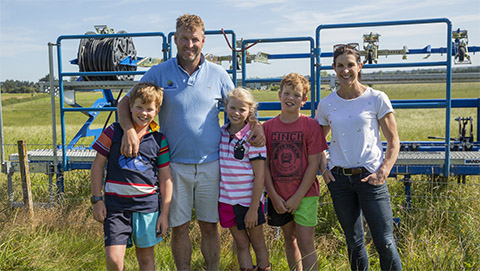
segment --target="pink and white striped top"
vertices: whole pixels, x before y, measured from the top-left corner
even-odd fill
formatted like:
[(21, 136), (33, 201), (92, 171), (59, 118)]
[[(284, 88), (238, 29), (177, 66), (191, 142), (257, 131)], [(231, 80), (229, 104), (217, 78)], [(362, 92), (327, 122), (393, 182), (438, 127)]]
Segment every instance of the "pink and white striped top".
[[(225, 124), (221, 130), (222, 135), (220, 145), (220, 167), (221, 171), (220, 190), (220, 196), (219, 201), (227, 204), (234, 205), (239, 204), (246, 207), (250, 207), (254, 180), (254, 174), (251, 161), (257, 159), (266, 159), (266, 146), (257, 148), (249, 144), (247, 140), (250, 133), (248, 124), (241, 130), (235, 134), (230, 141), (230, 135), (227, 129), (229, 124)], [(263, 203), (263, 194), (261, 200)]]

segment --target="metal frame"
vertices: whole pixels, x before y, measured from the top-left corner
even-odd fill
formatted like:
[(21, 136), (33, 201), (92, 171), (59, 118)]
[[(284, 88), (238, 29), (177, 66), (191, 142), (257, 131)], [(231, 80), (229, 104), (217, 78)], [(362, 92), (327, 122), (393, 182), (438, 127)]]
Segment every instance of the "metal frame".
[[(96, 135), (98, 136), (99, 131), (95, 131), (89, 130), (89, 127), (100, 111), (115, 111), (116, 109), (113, 104), (113, 97), (111, 89), (106, 88), (102, 89), (105, 98), (97, 100), (92, 107), (66, 108), (64, 104), (64, 77), (71, 76), (98, 76), (121, 75), (142, 75), (147, 71), (123, 71), (87, 72), (63, 72), (62, 59), (62, 40), (79, 40), (87, 38), (99, 39), (103, 38), (128, 37), (161, 37), (163, 41), (162, 48), (164, 59), (168, 57), (166, 48), (168, 47), (165, 34), (161, 32), (152, 32), (148, 33), (132, 33), (110, 34), (73, 35), (64, 35), (57, 38), (57, 51), (58, 65), (59, 95), (61, 126), (62, 146), (61, 144), (62, 156), (62, 161), (61, 165), (63, 170), (75, 169), (76, 168), (69, 163), (66, 150), (73, 147), (72, 143), (75, 144), (75, 141), (66, 146), (65, 117), (65, 112), (83, 112), (88, 114), (89, 118), (86, 123), (75, 137), (74, 140), (78, 140), (80, 137)], [(53, 85), (51, 85), (51, 89), (53, 89)]]
[[(320, 95), (319, 88), (315, 90), (315, 71), (314, 41), (312, 37), (293, 37), (289, 38), (276, 38), (254, 39), (243, 40), (241, 45), (242, 57), (242, 86), (245, 87), (247, 83), (274, 82), (280, 82), (282, 78), (266, 79), (247, 79), (246, 48), (248, 44), (261, 43), (270, 43), (293, 42), (301, 42), (299, 41), (309, 42), (309, 53), (271, 54), (268, 55), (268, 59), (274, 60), (275, 59), (301, 59), (310, 58), (310, 75), (311, 93), (310, 102), (305, 103), (302, 109), (310, 109), (312, 116), (315, 114), (315, 106), (312, 106), (312, 102)], [(260, 102), (257, 110), (280, 110), (280, 102)], [(259, 117), (258, 120), (266, 120), (270, 118)]]
[[(320, 98), (320, 86), (322, 82), (321, 71), (332, 69), (331, 65), (321, 66), (320, 58), (333, 57), (333, 52), (322, 52), (320, 45), (320, 31), (339, 28), (351, 28), (441, 23), (447, 25), (446, 48), (433, 48), (429, 45), (422, 49), (409, 49), (408, 54), (428, 54), (433, 53), (446, 54), (446, 61), (379, 64), (364, 65), (365, 68), (421, 67), (432, 66), (447, 66), (447, 71), (444, 76), (447, 83), (446, 90), (446, 99), (410, 100), (392, 100), (393, 108), (445, 108), (446, 117), (445, 124), (445, 142), (401, 142), (407, 144), (419, 144), (418, 152), (410, 152), (400, 155), (399, 160), (392, 171), (391, 175), (430, 174), (448, 176), (452, 174), (459, 175), (480, 175), (480, 158), (474, 155), (480, 154), (480, 98), (472, 99), (451, 99), (452, 63), (452, 58), (455, 54), (452, 39), (452, 26), (450, 21), (445, 18), (436, 19), (378, 22), (323, 25), (317, 26), (315, 39), (307, 37), (252, 39), (242, 41), (241, 46), (242, 60), (241, 81), (244, 88), (247, 83), (268, 82), (280, 82), (282, 78), (266, 79), (247, 79), (246, 48), (248, 44), (258, 43), (309, 42), (308, 53), (269, 54), (268, 59), (310, 59), (311, 102), (307, 102), (303, 108), (310, 111), (313, 118)], [(101, 131), (88, 129), (100, 111), (115, 111), (114, 99), (111, 90), (117, 88), (126, 88), (136, 82), (101, 81), (93, 82), (64, 82), (64, 77), (75, 76), (143, 75), (146, 71), (110, 72), (64, 72), (62, 65), (62, 41), (89, 38), (97, 39), (110, 37), (162, 37), (162, 46), (163, 60), (165, 61), (172, 57), (172, 38), (175, 32), (170, 32), (167, 37), (161, 32), (145, 33), (100, 34), (84, 35), (74, 35), (60, 36), (55, 44), (49, 43), (50, 84), (52, 105), (52, 120), (53, 138), (52, 151), (49, 158), (31, 159), (32, 172), (42, 172), (49, 175), (51, 186), (53, 174), (57, 174), (57, 191), (63, 192), (63, 171), (78, 169), (90, 169), (94, 156), (94, 151), (89, 148), (82, 150), (74, 150), (75, 143), (81, 136), (98, 136)], [(477, 136), (472, 157), (457, 157), (459, 152), (451, 152), (450, 147), (451, 141), (450, 130), (451, 108), (477, 108)], [(104, 97), (96, 101), (92, 107), (65, 108), (64, 90), (72, 88), (90, 89), (102, 91)], [(77, 134), (72, 142), (66, 143), (65, 120), (65, 112), (82, 112), (88, 115), (89, 119)], [(57, 46), (59, 100), (60, 106), (61, 129), (62, 143), (60, 151), (58, 151), (56, 130), (53, 71), (53, 49)], [(434, 158), (430, 164), (415, 164), (407, 155), (444, 155), (442, 159)], [(204, 31), (206, 35), (231, 35), (231, 43), (235, 47), (237, 42), (235, 32), (231, 30)], [(232, 49), (232, 69), (226, 71), (232, 75), (233, 81), (237, 86), (237, 51)], [(13, 161), (4, 162), (2, 169), (10, 178), (18, 165), (13, 154)], [(280, 102), (261, 102), (258, 110), (281, 110)], [(468, 52), (480, 52), (480, 46), (468, 46)], [(135, 61), (129, 59), (127, 65), (135, 65)], [(82, 151), (81, 155), (77, 156), (73, 151)], [(34, 156), (34, 151), (28, 154)], [(271, 117), (258, 119), (265, 120)], [(9, 181), (9, 190), (12, 182)], [(59, 161), (58, 156), (63, 156)]]
[[(236, 46), (236, 35), (234, 31), (232, 30), (206, 30), (204, 35), (222, 35), (227, 34), (231, 35), (231, 42), (232, 46)], [(237, 86), (237, 63), (236, 52), (232, 50), (232, 68), (231, 70), (227, 70), (227, 74), (228, 73), (232, 74), (232, 79), (235, 86)], [(168, 44), (170, 45), (168, 49), (168, 57), (172, 59), (172, 37), (174, 37), (175, 33), (176, 32), (170, 32), (168, 35)]]
[[(434, 61), (410, 63), (367, 64), (364, 65), (364, 68), (383, 68), (406, 67), (446, 66), (447, 71), (446, 76), (446, 99), (436, 101), (436, 106), (443, 108), (446, 108), (445, 131), (445, 156), (443, 169), (441, 173), (445, 176), (450, 176), (450, 143), (451, 139), (450, 132), (451, 105), (452, 101), (451, 95), (452, 61), (452, 57), (448, 54), (446, 54), (446, 61)], [(321, 35), (320, 34), (321, 30), (329, 29), (370, 27), (389, 26), (424, 24), (434, 24), (439, 23), (446, 24), (447, 30), (446, 42), (447, 52), (452, 52), (452, 24), (450, 20), (446, 18), (441, 18), (437, 19), (414, 20), (396, 21), (375, 22), (361, 23), (336, 24), (326, 25), (319, 25), (316, 30), (316, 45), (317, 53), (316, 57), (318, 66), (316, 70), (317, 82), (317, 86), (319, 89), (321, 82), (321, 70), (333, 69), (331, 67), (320, 66), (321, 51), (320, 44)], [(408, 102), (410, 108), (424, 108), (423, 102), (412, 101)], [(426, 100), (425, 102), (430, 102), (430, 100)]]

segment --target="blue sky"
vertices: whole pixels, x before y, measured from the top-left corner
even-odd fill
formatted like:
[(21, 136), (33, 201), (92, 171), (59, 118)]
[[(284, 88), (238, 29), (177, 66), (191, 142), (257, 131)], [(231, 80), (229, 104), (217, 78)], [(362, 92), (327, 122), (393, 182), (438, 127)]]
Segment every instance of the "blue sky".
[[(208, 30), (218, 30), (222, 28), (236, 31), (237, 38), (275, 38), (307, 36), (314, 37), (317, 25), (438, 18), (447, 18), (452, 21), (453, 29), (461, 28), (469, 30), (469, 46), (480, 46), (480, 0), (395, 0), (358, 1), (260, 0), (215, 0), (199, 1), (172, 0), (168, 1), (126, 0), (109, 1), (103, 0), (79, 0), (73, 1), (51, 0), (0, 0), (0, 82), (7, 79), (31, 81), (36, 81), (48, 73), (48, 42), (55, 42), (60, 35), (75, 35), (94, 30), (93, 25), (105, 24), (116, 30), (124, 30), (130, 32), (162, 32), (167, 33), (174, 31), (175, 19), (180, 15), (186, 13), (196, 14), (202, 17)], [(326, 31), (321, 43), (322, 51), (331, 50), (333, 43), (362, 42), (362, 35), (371, 31), (380, 33), (380, 49), (399, 49), (404, 47), (419, 49), (429, 44), (433, 47), (444, 47), (446, 43), (445, 24), (433, 24), (416, 26)], [(248, 71), (248, 76), (280, 76), (293, 71), (305, 74), (309, 71), (308, 62), (294, 60), (289, 62), (282, 61), (269, 64), (252, 64)], [(300, 43), (291, 44), (261, 44), (250, 49), (251, 54), (260, 51), (270, 53), (304, 53), (308, 45)], [(156, 41), (134, 39), (138, 56), (161, 57), (160, 49)], [(207, 37), (204, 52), (219, 55), (228, 54), (228, 47), (221, 36)], [(62, 53), (65, 61), (76, 58), (78, 42), (62, 45), (63, 49)], [(480, 52), (472, 57), (474, 66), (480, 65)], [(396, 56), (379, 57), (380, 62), (394, 61)], [(77, 71), (78, 67), (65, 63), (65, 71)], [(330, 64), (332, 60), (326, 60), (325, 64)]]

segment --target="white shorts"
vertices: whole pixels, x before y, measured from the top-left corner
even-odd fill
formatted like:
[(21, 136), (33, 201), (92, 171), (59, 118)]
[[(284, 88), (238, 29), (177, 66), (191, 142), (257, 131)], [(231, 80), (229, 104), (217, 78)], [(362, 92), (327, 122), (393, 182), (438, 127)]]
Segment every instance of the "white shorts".
[(172, 200), (169, 212), (169, 227), (177, 227), (191, 221), (192, 215), (192, 211), (195, 210), (196, 218), (200, 221), (215, 223), (219, 221), (218, 209), (220, 170), (219, 160), (203, 164), (194, 164), (170, 163), (170, 168), (172, 176), (173, 188)]

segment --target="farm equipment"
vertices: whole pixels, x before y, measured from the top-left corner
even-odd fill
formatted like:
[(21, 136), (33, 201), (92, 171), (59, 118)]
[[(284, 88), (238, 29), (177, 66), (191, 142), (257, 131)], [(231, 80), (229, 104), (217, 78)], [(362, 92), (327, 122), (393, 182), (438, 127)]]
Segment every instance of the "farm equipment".
[[(270, 38), (237, 40), (233, 30), (218, 30), (206, 31), (205, 35), (225, 35), (231, 35), (231, 44), (235, 44), (237, 48), (231, 48), (232, 55), (225, 56), (216, 56), (212, 54), (206, 54), (206, 59), (218, 63), (230, 60), (231, 66), (227, 72), (231, 74), (233, 82), (237, 86), (237, 72), (241, 70), (240, 84), (245, 87), (249, 84), (258, 83), (278, 83), (282, 78), (256, 78), (247, 76), (248, 64), (254, 62), (269, 63), (276, 60), (301, 59), (309, 60), (309, 73), (306, 77), (310, 80), (311, 88), (310, 99), (302, 109), (310, 110), (312, 117), (321, 98), (320, 94), (321, 84), (325, 78), (324, 71), (333, 69), (330, 65), (321, 65), (321, 58), (332, 58), (333, 52), (320, 50), (320, 32), (324, 30), (353, 27), (371, 28), (378, 26), (394, 26), (438, 23), (447, 24), (447, 40), (444, 48), (432, 48), (428, 46), (418, 49), (386, 50), (379, 49), (379, 34), (372, 31), (364, 36), (364, 51), (360, 52), (365, 56), (368, 63), (364, 68), (400, 68), (434, 66), (440, 66), (446, 69), (445, 77), (438, 79), (446, 83), (445, 99), (401, 100), (392, 100), (393, 107), (401, 109), (416, 108), (441, 108), (445, 110), (445, 136), (434, 142), (402, 142), (404, 147), (391, 173), (392, 176), (403, 175), (439, 175), (443, 176), (460, 175), (480, 175), (480, 153), (479, 130), (474, 142), (472, 127), (473, 118), (459, 118), (459, 137), (452, 140), (450, 136), (450, 116), (452, 108), (476, 108), (480, 113), (480, 98), (466, 99), (451, 99), (452, 59), (461, 50), (454, 51), (453, 37), (458, 38), (458, 44), (465, 44), (464, 60), (468, 59), (467, 52), (466, 31), (455, 36), (451, 30), (451, 21), (444, 19), (435, 19), (331, 25), (321, 25), (317, 27), (315, 37)], [(136, 67), (147, 67), (171, 59), (173, 31), (166, 35), (161, 32), (137, 33), (127, 33), (123, 31), (115, 33), (109, 27), (98, 27), (95, 34), (60, 36), (55, 44), (49, 44), (51, 91), (58, 85), (62, 138), (62, 143), (57, 149), (55, 133), (53, 140), (55, 148), (44, 150), (33, 150), (28, 153), (30, 163), (39, 165), (33, 172), (42, 172), (51, 176), (57, 175), (57, 187), (63, 193), (63, 172), (68, 170), (89, 169), (95, 155), (90, 146), (77, 146), (81, 138), (92, 137), (94, 142), (103, 129), (89, 129), (92, 123), (101, 111), (114, 112), (116, 108), (116, 102), (122, 91), (127, 90), (137, 82), (133, 78), (146, 72)], [(286, 42), (307, 43), (300, 53), (287, 52), (283, 54), (250, 53), (246, 50), (257, 43), (283, 43)], [(160, 51), (164, 58), (138, 57), (132, 40), (137, 37), (156, 37), (162, 40)], [(437, 54), (449, 56), (445, 61), (437, 61), (378, 63), (378, 55), (401, 54), (406, 59), (406, 54)], [(78, 66), (79, 72), (65, 72), (62, 65), (62, 43), (66, 40), (76, 40), (80, 42), (77, 58), (69, 62)], [(88, 119), (71, 141), (67, 143), (65, 128), (65, 114), (70, 112), (80, 112), (87, 115)], [(81, 106), (75, 102), (75, 91), (100, 91), (104, 95), (88, 107)], [(18, 172), (18, 155), (10, 155), (10, 161), (1, 169), (10, 176), (14, 172)], [(280, 102), (260, 102), (258, 111), (280, 110)], [(53, 82), (53, 50), (56, 46), (57, 51), (58, 65), (58, 83)], [(462, 141), (460, 149), (450, 148), (452, 142)], [(97, 47), (98, 58), (85, 53)], [(55, 125), (55, 105), (52, 101), (52, 124)], [(467, 51), (475, 52), (480, 50), (479, 46), (470, 46)], [(72, 76), (79, 77), (79, 81), (71, 82), (66, 80)], [(112, 90), (120, 90), (115, 99)], [(477, 127), (480, 127), (479, 118), (477, 112)], [(262, 121), (272, 117), (258, 117)], [(466, 132), (469, 123), (470, 131)], [(102, 59), (100, 63), (94, 61)]]
[(461, 30), (460, 28), (455, 31), (452, 32), (452, 37), (454, 45), (454, 58), (455, 64), (471, 64), (470, 56), (468, 54), (468, 34), (467, 30)]
[[(443, 48), (433, 48), (429, 45), (428, 45), (422, 49), (417, 49), (409, 50), (406, 45), (401, 49), (379, 49), (379, 38), (381, 35), (377, 33), (370, 32), (363, 35), (363, 51), (360, 51), (360, 55), (365, 57), (363, 63), (374, 64), (372, 63), (378, 64), (378, 57), (382, 55), (386, 56), (391, 55), (402, 55), (403, 60), (407, 60), (407, 54), (426, 54), (425, 59), (429, 58), (432, 53), (441, 54), (448, 52)], [(453, 45), (452, 56), (454, 56), (454, 64), (471, 64), (471, 58), (469, 54), (469, 50), (474, 53), (480, 51), (480, 47), (476, 46), (468, 47), (468, 31), (460, 28), (452, 32), (452, 41)]]
[(364, 34), (363, 37), (363, 47), (365, 51), (365, 58), (363, 62), (364, 64), (368, 62), (368, 64), (372, 64), (373, 62), (377, 63), (378, 54), (379, 40), (380, 35), (378, 33), (374, 33), (370, 32), (369, 34)]
[[(451, 140), (450, 149), (453, 151), (472, 151), (474, 142), (473, 129), (473, 117), (472, 116), (468, 117), (458, 117), (454, 119), (458, 122), (459, 130), (458, 136), (449, 140)], [(440, 139), (445, 140), (445, 137), (429, 136), (428, 139)], [(469, 132), (467, 136), (467, 127), (469, 127)]]
[[(246, 59), (245, 63), (250, 64), (253, 62), (268, 64), (268, 54), (263, 52), (258, 52), (255, 54), (251, 54), (247, 49), (255, 45), (255, 43), (243, 49), (239, 49), (243, 41), (243, 39), (236, 42), (236, 48), (232, 48), (227, 38), (225, 33), (223, 33), (228, 44), (231, 50), (236, 53), (235, 57), (237, 61), (236, 71), (242, 70), (241, 69), (242, 58)], [(207, 53), (205, 56), (205, 59), (211, 62), (221, 65), (223, 61), (227, 61), (232, 63), (232, 55), (221, 56), (217, 56), (212, 54)], [(232, 64), (229, 68), (232, 69)], [(241, 53), (246, 52), (243, 54)]]

